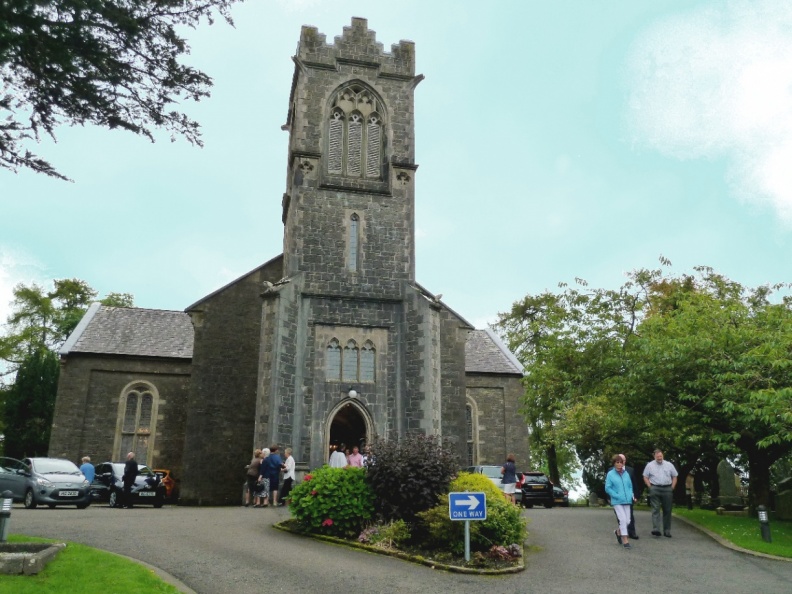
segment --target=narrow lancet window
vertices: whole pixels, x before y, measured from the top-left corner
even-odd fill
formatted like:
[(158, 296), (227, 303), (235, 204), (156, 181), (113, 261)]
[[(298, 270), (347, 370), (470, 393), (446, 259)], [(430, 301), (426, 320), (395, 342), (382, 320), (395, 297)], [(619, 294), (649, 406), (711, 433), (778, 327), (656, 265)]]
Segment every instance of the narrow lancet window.
[(341, 350), (337, 340), (333, 339), (330, 342), (327, 348), (326, 355), (326, 381), (341, 381)]
[(375, 350), (371, 342), (367, 341), (360, 350), (360, 382), (375, 382)]
[(348, 241), (349, 249), (348, 271), (352, 272), (356, 272), (358, 268), (359, 244), (359, 218), (357, 214), (353, 214), (350, 218), (349, 223), (349, 239)]
[(354, 340), (350, 340), (345, 347), (343, 351), (342, 364), (343, 367), (342, 376), (343, 381), (358, 381), (358, 349)]

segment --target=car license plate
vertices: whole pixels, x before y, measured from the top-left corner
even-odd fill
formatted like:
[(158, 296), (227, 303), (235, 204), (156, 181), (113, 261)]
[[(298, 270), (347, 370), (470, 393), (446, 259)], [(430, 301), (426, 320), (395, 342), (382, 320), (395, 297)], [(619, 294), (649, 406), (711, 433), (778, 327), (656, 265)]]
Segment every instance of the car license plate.
[(532, 489), (536, 490), (540, 490), (544, 489), (543, 485), (534, 485), (533, 484)]
[(79, 493), (78, 491), (61, 491), (60, 490), (59, 495), (63, 497), (76, 497), (80, 494)]
[(157, 494), (154, 492), (147, 491), (146, 491), (139, 492), (139, 495), (142, 496), (154, 496)]

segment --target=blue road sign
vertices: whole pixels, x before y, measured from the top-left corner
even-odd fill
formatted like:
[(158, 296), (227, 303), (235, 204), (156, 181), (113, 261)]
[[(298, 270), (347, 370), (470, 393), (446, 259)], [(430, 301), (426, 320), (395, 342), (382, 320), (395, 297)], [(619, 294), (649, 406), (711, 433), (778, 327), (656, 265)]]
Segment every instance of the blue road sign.
[(453, 492), (449, 494), (449, 515), (451, 520), (486, 520), (487, 516), (486, 500), (484, 492)]

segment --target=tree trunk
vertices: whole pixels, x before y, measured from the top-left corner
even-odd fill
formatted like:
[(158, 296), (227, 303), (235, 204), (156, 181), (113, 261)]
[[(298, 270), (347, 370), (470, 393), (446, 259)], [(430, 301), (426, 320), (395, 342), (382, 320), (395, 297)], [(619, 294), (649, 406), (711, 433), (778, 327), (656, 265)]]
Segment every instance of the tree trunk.
[(555, 485), (560, 485), (560, 476), (558, 466), (558, 460), (556, 448), (554, 444), (549, 444), (546, 450), (547, 462), (550, 479)]
[(754, 447), (747, 450), (749, 465), (749, 504), (751, 509), (751, 513), (754, 513), (757, 506), (762, 505), (766, 506), (769, 510), (771, 508), (770, 493), (770, 467), (774, 460), (770, 452), (766, 449), (762, 449)]

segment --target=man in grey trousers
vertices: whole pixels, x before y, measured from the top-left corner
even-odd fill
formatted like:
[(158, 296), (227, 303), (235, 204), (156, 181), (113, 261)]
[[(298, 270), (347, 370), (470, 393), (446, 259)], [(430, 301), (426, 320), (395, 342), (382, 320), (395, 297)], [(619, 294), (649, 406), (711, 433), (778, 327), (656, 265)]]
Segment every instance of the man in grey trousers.
[(661, 509), (662, 511), (662, 534), (666, 537), (671, 538), (671, 519), (673, 500), (673, 491), (676, 485), (678, 474), (673, 464), (663, 459), (663, 452), (657, 448), (654, 452), (654, 461), (647, 464), (643, 473), (644, 481), (649, 490), (650, 503), (652, 508), (652, 520), (653, 526), (652, 535), (659, 537), (661, 533)]

